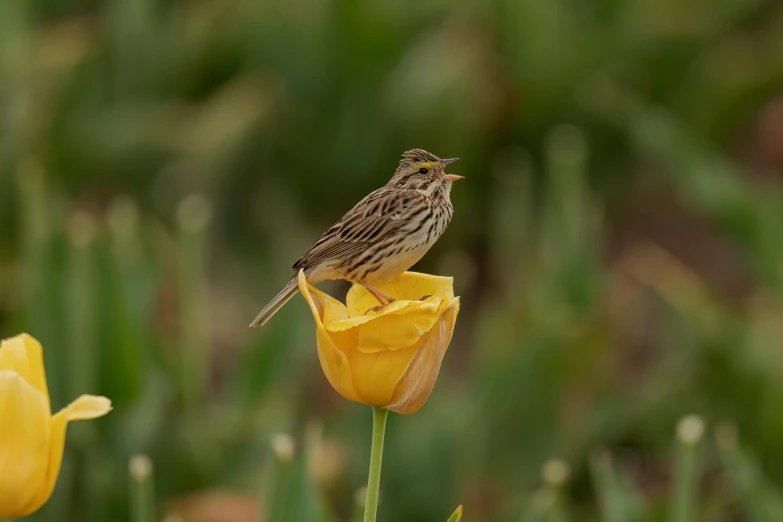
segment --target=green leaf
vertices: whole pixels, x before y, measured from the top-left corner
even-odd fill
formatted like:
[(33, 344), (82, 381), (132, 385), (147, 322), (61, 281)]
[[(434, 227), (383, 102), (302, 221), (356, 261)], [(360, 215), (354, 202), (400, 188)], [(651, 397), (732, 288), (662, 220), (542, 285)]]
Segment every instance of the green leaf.
[(308, 462), (314, 456), (320, 441), (320, 427), (311, 424), (306, 430), (305, 436), (304, 451), (281, 450), (278, 444), (274, 444), (270, 462), (271, 466), (266, 485), (266, 498), (264, 504), (268, 506), (268, 516), (265, 520), (296, 520), (320, 522), (333, 522), (334, 518), (308, 473)]
[(643, 505), (639, 495), (633, 488), (627, 478), (617, 471), (608, 452), (594, 455), (591, 461), (591, 469), (593, 480), (599, 499), (600, 508), (604, 522), (633, 522), (645, 520)]
[(462, 518), (463, 510), (463, 509), (462, 505), (460, 505), (451, 516), (448, 520), (447, 522), (460, 522)]
[(774, 522), (783, 520), (783, 496), (773, 486), (763, 474), (756, 460), (744, 452), (737, 441), (736, 427), (732, 424), (725, 424), (717, 427), (715, 436), (720, 459), (727, 472), (727, 477), (730, 484), (738, 494), (743, 512), (749, 522)]

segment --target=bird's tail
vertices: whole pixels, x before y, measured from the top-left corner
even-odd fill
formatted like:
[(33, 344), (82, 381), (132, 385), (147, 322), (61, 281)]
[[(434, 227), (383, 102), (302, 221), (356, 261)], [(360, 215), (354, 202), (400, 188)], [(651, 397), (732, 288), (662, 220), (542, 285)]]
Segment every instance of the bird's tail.
[(265, 325), (272, 317), (276, 313), (298, 292), (298, 282), (296, 274), (286, 285), (276, 297), (271, 300), (257, 316), (250, 325), (251, 328)]

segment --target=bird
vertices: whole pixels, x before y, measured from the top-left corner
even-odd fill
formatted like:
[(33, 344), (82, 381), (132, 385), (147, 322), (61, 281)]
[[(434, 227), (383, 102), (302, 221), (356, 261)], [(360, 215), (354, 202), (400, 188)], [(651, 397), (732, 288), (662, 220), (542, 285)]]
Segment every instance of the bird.
[(395, 300), (374, 286), (390, 281), (409, 269), (421, 259), (445, 231), (454, 214), (450, 197), (452, 183), (465, 177), (445, 173), (445, 167), (459, 158), (442, 159), (422, 149), (413, 149), (404, 152), (393, 175), (386, 185), (366, 196), (320, 237), (293, 266), (294, 275), (285, 286), (263, 309), (250, 324), (251, 328), (265, 325), (298, 291), (298, 273), (303, 270), (307, 281), (312, 284), (328, 280), (345, 280), (365, 287), (381, 304), (379, 309)]

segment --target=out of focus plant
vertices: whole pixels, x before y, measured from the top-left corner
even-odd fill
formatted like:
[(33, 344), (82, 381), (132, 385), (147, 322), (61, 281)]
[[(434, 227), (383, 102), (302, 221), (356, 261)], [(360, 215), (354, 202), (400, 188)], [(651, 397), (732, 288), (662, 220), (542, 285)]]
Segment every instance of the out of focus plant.
[[(33, 331), (46, 350), (47, 384), (55, 412), (83, 390), (111, 397), (115, 410), (105, 420), (71, 426), (56, 491), (29, 522), (102, 522), (129, 518), (128, 461), (142, 453), (154, 461), (155, 502), (163, 515), (194, 493), (220, 488), (253, 498), (265, 469), (269, 435), (283, 430), (300, 442), (304, 424), (316, 417), (345, 455), (339, 472), (309, 492), (346, 520), (356, 485), (366, 479), (365, 463), (345, 448), (362, 447), (366, 411), (334, 398), (303, 338), (313, 324), (298, 302), (260, 333), (247, 332), (246, 319), (303, 248), (369, 190), (386, 181), (397, 151), (417, 146), (462, 156), (469, 184), (455, 196), (456, 219), (418, 270), (452, 274), (464, 301), (452, 343), (425, 412), (413, 421), (392, 418), (384, 449), (383, 514), (391, 521), (437, 522), (461, 500), (475, 520), (506, 522), (520, 518), (516, 495), (534, 488), (543, 463), (557, 457), (570, 464), (572, 486), (546, 483), (558, 507), (568, 502), (572, 520), (661, 522), (674, 506), (658, 492), (674, 481), (671, 429), (688, 411), (731, 422), (743, 439), (717, 448), (700, 443), (697, 515), (706, 520), (783, 521), (783, 400), (780, 319), (783, 315), (783, 204), (782, 177), (783, 2), (776, 0), (425, 1), (421, 2), (185, 0), (2, 0), (0, 15), (0, 331)], [(301, 502), (297, 462), (279, 509)], [(598, 504), (587, 486), (593, 476), (602, 479)], [(595, 448), (605, 448), (591, 475)], [(613, 511), (600, 515), (607, 498)]]

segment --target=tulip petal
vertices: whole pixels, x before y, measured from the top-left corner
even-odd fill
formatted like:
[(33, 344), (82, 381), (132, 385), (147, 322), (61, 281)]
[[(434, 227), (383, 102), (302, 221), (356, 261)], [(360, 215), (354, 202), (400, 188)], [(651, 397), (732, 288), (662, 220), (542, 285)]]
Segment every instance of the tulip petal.
[[(409, 311), (415, 311), (411, 307), (417, 303), (422, 304), (424, 302), (416, 301), (398, 300), (385, 306), (380, 310), (375, 311), (371, 308), (365, 311), (367, 314), (347, 317), (341, 319), (335, 318), (331, 320), (324, 319), (324, 325), (328, 331), (334, 332), (347, 330), (368, 322), (382, 316), (398, 313), (406, 313)], [(426, 308), (433, 308), (428, 304), (424, 307), (420, 307), (417, 309)], [(430, 298), (430, 301), (438, 298)]]
[(396, 386), (392, 400), (385, 408), (400, 414), (410, 414), (416, 412), (425, 404), (433, 389), (444, 357), (450, 343), (460, 306), (459, 298), (453, 298), (446, 306), (436, 327), (426, 334), (420, 347), (412, 358), (408, 367)]
[(0, 518), (18, 518), (26, 515), (38, 508), (41, 504), (35, 504), (35, 499), (44, 482), (50, 436), (49, 424), (50, 414), (47, 398), (19, 374), (12, 370), (4, 369), (0, 371), (0, 452)]
[(46, 399), (48, 409), (49, 407), (49, 397), (44, 368), (42, 346), (36, 339), (27, 334), (21, 334), (12, 338), (4, 340), (0, 343), (0, 370), (11, 370), (15, 372), (31, 385), (42, 393)]
[(443, 301), (443, 297), (433, 296), (423, 301), (396, 301), (388, 305), (381, 310), (364, 315), (326, 324), (327, 330), (331, 332), (345, 331), (352, 328), (358, 328), (358, 350), (365, 353), (373, 353), (388, 349), (394, 350), (410, 346), (416, 343), (424, 333), (428, 332), (435, 324), (439, 317), (438, 311)]
[[(396, 299), (401, 300), (415, 301), (426, 295), (445, 297), (450, 300), (454, 297), (453, 286), (453, 278), (437, 276), (413, 272), (406, 272), (386, 283), (374, 285), (380, 290)], [(378, 300), (364, 287), (360, 285), (354, 285), (350, 290), (346, 298), (346, 304), (350, 317), (364, 315), (367, 310), (379, 305)]]
[(371, 353), (383, 350), (395, 350), (401, 347), (406, 347), (418, 342), (422, 336), (431, 330), (436, 324), (440, 316), (438, 310), (444, 299), (440, 297), (433, 297), (431, 302), (427, 303), (414, 302), (400, 313), (381, 316), (359, 328), (358, 345), (359, 352)]
[(362, 402), (354, 389), (348, 357), (340, 347), (346, 348), (356, 346), (356, 332), (352, 330), (333, 333), (328, 332), (324, 326), (324, 318), (331, 321), (346, 319), (348, 314), (343, 304), (315, 288), (307, 282), (304, 271), (300, 271), (298, 277), (299, 289), (311, 309), (316, 325), (317, 344), (319, 359), (324, 373), (332, 387), (344, 397), (355, 402)]
[(367, 353), (359, 351), (353, 353), (350, 358), (350, 365), (354, 387), (361, 400), (360, 402), (374, 406), (385, 406), (391, 402), (396, 386), (421, 344), (418, 342), (411, 346), (393, 351), (389, 350), (377, 351), (373, 353)]
[(68, 421), (66, 410), (64, 409), (49, 419), (50, 442), (46, 452), (47, 462), (43, 467), (45, 474), (40, 487), (35, 497), (28, 505), (26, 509), (26, 514), (31, 513), (48, 501), (55, 487), (61, 466), (63, 455), (65, 438)]
[(391, 303), (376, 311), (371, 309), (366, 310), (366, 314), (338, 319), (334, 319), (330, 321), (325, 318), (324, 324), (328, 331), (334, 332), (347, 330), (387, 315), (397, 314), (397, 315), (424, 310), (433, 312), (436, 311), (442, 298), (436, 296), (432, 296), (423, 301), (398, 300)]
[(62, 410), (65, 414), (69, 422), (74, 421), (94, 419), (105, 415), (112, 410), (111, 401), (107, 398), (102, 396), (86, 395), (81, 395)]
[(37, 509), (47, 501), (53, 492), (60, 470), (63, 454), (67, 426), (70, 421), (88, 420), (100, 417), (110, 412), (112, 408), (110, 399), (102, 396), (82, 395), (72, 402), (51, 418), (50, 423), (51, 440), (48, 450), (48, 464), (44, 480), (41, 487), (31, 505), (29, 513)]

